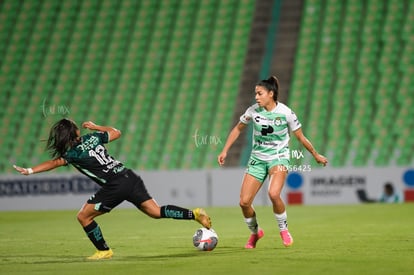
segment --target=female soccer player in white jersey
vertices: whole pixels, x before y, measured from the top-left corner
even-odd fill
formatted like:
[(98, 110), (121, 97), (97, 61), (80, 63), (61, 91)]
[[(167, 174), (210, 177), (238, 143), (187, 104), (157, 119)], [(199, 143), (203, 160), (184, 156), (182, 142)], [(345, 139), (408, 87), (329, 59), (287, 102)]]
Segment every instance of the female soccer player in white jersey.
[(257, 83), (255, 87), (255, 98), (257, 103), (249, 107), (245, 113), (240, 117), (240, 121), (231, 131), (221, 152), (218, 157), (218, 162), (220, 166), (224, 165), (227, 154), (230, 148), (249, 123), (253, 122), (253, 143), (252, 150), (248, 165), (242, 184), (240, 195), (240, 206), (247, 225), (251, 233), (245, 248), (251, 249), (256, 247), (257, 241), (264, 236), (264, 232), (258, 225), (256, 214), (252, 205), (254, 198), (268, 175), (269, 177), (269, 183), (268, 194), (273, 206), (273, 211), (278, 224), (280, 233), (284, 246), (288, 247), (293, 244), (293, 239), (288, 230), (285, 205), (281, 197), (281, 192), (289, 169), (290, 159), (290, 154), (288, 146), (289, 140), (289, 130), (293, 132), (296, 137), (313, 156), (317, 162), (326, 165), (328, 160), (316, 151), (311, 143), (304, 135), (301, 129), (301, 124), (292, 110), (284, 104), (277, 101), (279, 88), (279, 83), (277, 78), (273, 76)]
[(126, 199), (147, 215), (153, 218), (169, 218), (187, 220), (195, 220), (207, 228), (211, 228), (211, 222), (209, 217), (203, 209), (199, 208), (192, 210), (172, 205), (159, 206), (149, 194), (141, 177), (108, 154), (104, 144), (117, 139), (121, 136), (121, 132), (113, 127), (97, 125), (90, 121), (82, 123), (82, 127), (96, 132), (80, 136), (80, 131), (75, 123), (68, 119), (60, 119), (51, 129), (47, 144), (53, 158), (31, 168), (23, 168), (14, 165), (15, 169), (24, 175), (48, 171), (58, 167), (71, 164), (102, 187), (86, 202), (78, 213), (77, 218), (90, 240), (97, 249), (96, 253), (87, 258), (93, 260), (112, 258), (113, 252), (105, 242), (100, 228), (94, 219), (98, 216), (109, 212)]

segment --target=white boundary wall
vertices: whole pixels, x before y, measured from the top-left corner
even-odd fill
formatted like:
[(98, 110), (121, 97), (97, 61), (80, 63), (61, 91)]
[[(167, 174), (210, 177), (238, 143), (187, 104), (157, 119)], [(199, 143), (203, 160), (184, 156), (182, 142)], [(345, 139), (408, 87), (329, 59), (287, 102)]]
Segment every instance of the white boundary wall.
[[(355, 190), (364, 189), (369, 197), (377, 199), (380, 195), (385, 182), (390, 181), (402, 193), (407, 191), (414, 192), (413, 182), (408, 184), (402, 179), (408, 170), (414, 172), (414, 168), (389, 167), (385, 168), (335, 168), (325, 167), (303, 172), (291, 172), (290, 176), (296, 174), (301, 180), (301, 184), (293, 183), (288, 179), (283, 192), (286, 203), (288, 193), (301, 193), (302, 204), (351, 204), (360, 203)], [(139, 172), (145, 183), (149, 192), (160, 205), (167, 204), (173, 204), (185, 207), (232, 206), (238, 206), (240, 187), (244, 172), (244, 168), (222, 168), (224, 169), (181, 171), (145, 171)], [(98, 186), (82, 175), (77, 174), (62, 174), (45, 173), (28, 176), (16, 175), (0, 175), (0, 211), (19, 210), (79, 209), (82, 205), (95, 191)], [(267, 195), (267, 180), (256, 198), (254, 205), (270, 205)], [(130, 203), (124, 202), (120, 207), (133, 207)]]

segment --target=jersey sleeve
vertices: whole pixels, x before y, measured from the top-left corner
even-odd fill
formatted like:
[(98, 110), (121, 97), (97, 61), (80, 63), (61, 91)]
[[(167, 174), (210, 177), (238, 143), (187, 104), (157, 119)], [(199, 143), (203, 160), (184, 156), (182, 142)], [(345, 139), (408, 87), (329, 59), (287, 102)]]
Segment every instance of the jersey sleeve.
[(95, 132), (94, 135), (98, 137), (100, 141), (100, 142), (104, 144), (109, 142), (109, 133), (107, 132)]
[(240, 117), (240, 122), (244, 124), (249, 124), (251, 122), (252, 118), (252, 112), (253, 108), (252, 106), (248, 108), (245, 113), (241, 116)]
[(301, 128), (301, 124), (296, 115), (291, 109), (289, 113), (287, 116), (287, 121), (288, 125), (292, 132), (293, 132)]
[(61, 157), (65, 160), (66, 164), (65, 166), (71, 163), (72, 163), (73, 158), (71, 152), (72, 151), (69, 151), (67, 152)]

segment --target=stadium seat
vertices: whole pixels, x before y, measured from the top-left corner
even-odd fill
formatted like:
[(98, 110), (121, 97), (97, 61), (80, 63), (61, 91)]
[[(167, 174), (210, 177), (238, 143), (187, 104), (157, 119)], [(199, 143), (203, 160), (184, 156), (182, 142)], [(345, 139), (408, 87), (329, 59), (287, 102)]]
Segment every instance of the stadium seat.
[[(325, 135), (320, 136), (326, 146), (326, 152), (334, 156), (338, 156), (337, 151), (342, 152), (344, 144), (352, 144), (351, 148), (358, 147), (358, 152), (350, 152), (346, 158), (333, 161), (334, 166), (350, 165), (363, 166), (369, 164), (383, 166), (396, 162), (391, 158), (384, 157), (393, 153), (392, 143), (393, 135), (384, 135), (383, 128), (398, 130), (407, 119), (408, 109), (403, 102), (413, 96), (408, 94), (410, 78), (405, 72), (410, 70), (412, 51), (411, 43), (406, 43), (413, 35), (409, 35), (412, 24), (407, 23), (413, 19), (412, 4), (406, 1), (369, 1), (364, 4), (360, 1), (332, 2), (323, 7), (315, 1), (306, 1), (301, 26), (297, 55), (301, 60), (295, 62), (292, 89), (289, 96), (291, 106), (302, 109), (296, 113), (306, 114), (307, 120), (313, 121), (319, 118), (328, 117), (328, 123), (320, 127), (329, 127)], [(333, 34), (340, 37), (332, 49), (326, 46), (327, 37), (331, 38)], [(402, 154), (393, 154), (398, 156), (398, 165), (411, 163), (412, 159)], [(394, 106), (400, 107), (387, 112), (381, 106)], [(303, 103), (296, 103), (301, 100), (310, 101), (310, 109)], [(398, 141), (399, 145), (406, 144), (404, 135)], [(321, 108), (328, 106), (326, 116)], [(346, 121), (349, 126), (344, 128), (342, 121)], [(328, 89), (332, 95), (322, 93)], [(336, 14), (336, 18), (331, 18), (332, 14)], [(310, 134), (319, 135), (315, 131)], [(369, 142), (372, 136), (374, 142)], [(340, 22), (338, 27), (336, 19)], [(358, 129), (358, 134), (353, 133)], [(411, 126), (411, 118), (408, 122)], [(318, 99), (317, 103), (312, 101)]]
[[(252, 0), (230, 1), (194, 1), (190, 0), (158, 1), (97, 1), (60, 1), (47, 0), (43, 1), (3, 1), (0, 10), (0, 105), (7, 106), (0, 111), (1, 125), (14, 125), (1, 142), (4, 159), (0, 164), (0, 173), (12, 171), (8, 163), (18, 157), (28, 155), (28, 160), (37, 161), (48, 157), (38, 141), (44, 138), (52, 123), (67, 114), (79, 123), (86, 119), (108, 122), (124, 131), (123, 141), (112, 145), (112, 149), (133, 168), (152, 169), (206, 168), (215, 166), (215, 157), (221, 145), (208, 144), (199, 148), (195, 146), (193, 136), (196, 130), (208, 137), (220, 137), (223, 143), (231, 126), (248, 40), (255, 4)], [(400, 165), (410, 165), (414, 158), (402, 148), (412, 145), (408, 134), (400, 129), (414, 126), (411, 89), (412, 83), (414, 4), (409, 1), (330, 1), (306, 0), (304, 5), (288, 103), (304, 123), (304, 130), (321, 150), (334, 156), (333, 165), (389, 165), (386, 155), (392, 154), (392, 161)], [(23, 136), (27, 136), (34, 149), (22, 148)], [(385, 112), (379, 107), (386, 104), (396, 106), (395, 111)], [(348, 145), (359, 146), (357, 152), (347, 154)], [(394, 134), (387, 136), (381, 131), (385, 125)], [(390, 146), (391, 135), (397, 141), (396, 149)], [(292, 139), (292, 148), (299, 145)]]

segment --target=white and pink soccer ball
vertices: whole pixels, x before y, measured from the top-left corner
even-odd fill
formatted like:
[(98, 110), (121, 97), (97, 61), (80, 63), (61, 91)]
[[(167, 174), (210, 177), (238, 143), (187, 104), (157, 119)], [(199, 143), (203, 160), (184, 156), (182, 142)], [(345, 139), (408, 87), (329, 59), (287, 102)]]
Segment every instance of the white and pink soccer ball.
[(211, 228), (209, 229), (204, 228), (200, 228), (198, 229), (197, 229), (193, 236), (193, 244), (198, 250), (203, 251), (210, 251), (214, 249), (217, 246), (218, 242), (218, 236), (216, 232)]

